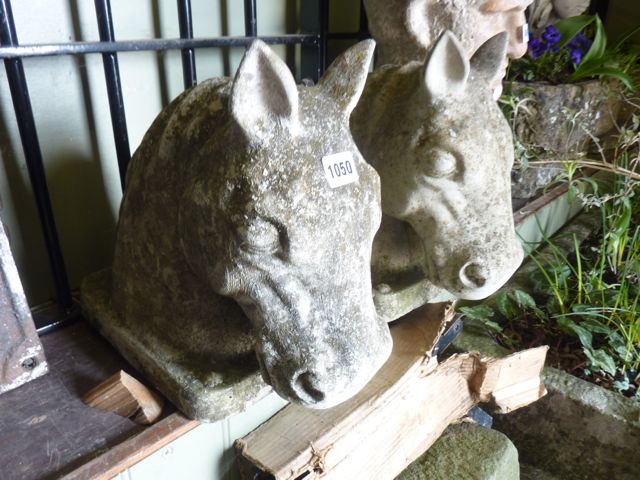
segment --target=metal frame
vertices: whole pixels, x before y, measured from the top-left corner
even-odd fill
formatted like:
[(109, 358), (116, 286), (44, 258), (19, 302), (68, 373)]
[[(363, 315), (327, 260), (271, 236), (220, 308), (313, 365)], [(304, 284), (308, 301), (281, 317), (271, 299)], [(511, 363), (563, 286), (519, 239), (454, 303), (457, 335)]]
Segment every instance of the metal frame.
[(176, 49), (181, 50), (184, 85), (186, 89), (197, 84), (195, 49), (215, 47), (248, 46), (256, 37), (269, 44), (298, 45), (316, 50), (316, 68), (311, 69), (316, 81), (326, 68), (328, 42), (333, 39), (360, 39), (368, 36), (364, 9), (361, 4), (360, 31), (351, 33), (329, 33), (329, 0), (304, 1), (305, 8), (315, 9), (317, 31), (310, 33), (264, 36), (258, 36), (257, 11), (256, 0), (244, 0), (245, 37), (224, 37), (194, 38), (191, 10), (191, 0), (177, 0), (177, 7), (180, 38), (122, 41), (115, 40), (110, 0), (94, 0), (100, 42), (79, 42), (24, 45), (19, 44), (10, 0), (0, 0), (0, 57), (4, 62), (23, 150), (36, 203), (56, 292), (57, 310), (52, 314), (49, 308), (42, 315), (35, 314), (39, 333), (46, 333), (78, 317), (78, 310), (74, 303), (52, 209), (38, 136), (22, 61), (22, 58), (52, 56), (98, 54), (102, 55), (113, 132), (121, 184), (124, 188), (125, 173), (131, 156), (117, 54), (121, 52), (154, 51)]

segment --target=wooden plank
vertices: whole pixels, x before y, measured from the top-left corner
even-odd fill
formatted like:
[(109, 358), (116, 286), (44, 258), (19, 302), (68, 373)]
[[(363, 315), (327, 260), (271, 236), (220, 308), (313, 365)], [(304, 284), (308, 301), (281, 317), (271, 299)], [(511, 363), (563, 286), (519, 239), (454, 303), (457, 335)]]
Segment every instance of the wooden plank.
[(343, 479), (393, 478), (432, 444), (449, 424), (465, 415), (467, 411), (481, 400), (494, 402), (500, 410), (512, 409), (535, 400), (545, 393), (539, 378), (546, 354), (546, 347), (523, 352), (501, 359), (481, 359), (478, 354), (454, 355), (439, 365), (429, 354), (441, 327), (443, 305), (429, 305), (410, 315), (392, 326), (394, 348), (391, 358), (369, 384), (354, 398), (336, 407), (326, 410), (311, 410), (290, 404), (269, 421), (235, 443), (237, 452), (242, 457), (241, 468), (251, 478), (258, 472), (271, 475), (278, 480), (285, 479), (292, 480), (306, 474), (304, 478)]
[(9, 244), (8, 239), (0, 220), (0, 394), (14, 389), (47, 373), (48, 367), (40, 341), (36, 333), (35, 328)]
[(529, 404), (545, 395), (547, 391), (541, 381), (541, 375), (544, 364), (544, 359), (548, 350), (547, 345), (515, 353), (504, 359), (491, 358), (486, 360), (481, 386), (478, 390), (480, 402), (491, 402), (496, 413), (508, 413)]
[(65, 480), (105, 480), (110, 479), (172, 442), (199, 425), (198, 421), (189, 419), (178, 413), (174, 413), (157, 423), (147, 428), (136, 436), (128, 439), (61, 478)]
[(82, 397), (82, 401), (89, 406), (112, 412), (124, 417), (130, 418), (137, 423), (147, 425), (154, 423), (160, 417), (165, 402), (162, 397), (151, 390), (123, 370), (121, 370), (92, 389)]
[(47, 355), (50, 370), (48, 374), (18, 388), (0, 395), (0, 480), (11, 480), (56, 478), (103, 453), (141, 431), (142, 427), (128, 419), (84, 405), (79, 398), (90, 388), (119, 370), (135, 371), (112, 348), (109, 344), (83, 322), (78, 322), (58, 331), (45, 335), (41, 340)]

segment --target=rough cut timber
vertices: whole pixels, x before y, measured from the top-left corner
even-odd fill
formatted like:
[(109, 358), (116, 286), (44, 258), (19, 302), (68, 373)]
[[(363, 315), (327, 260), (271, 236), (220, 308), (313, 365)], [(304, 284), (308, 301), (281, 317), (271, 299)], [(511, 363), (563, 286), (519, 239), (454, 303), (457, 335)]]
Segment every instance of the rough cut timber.
[(500, 359), (485, 359), (474, 353), (455, 355), (438, 364), (430, 353), (441, 332), (445, 306), (441, 304), (426, 306), (410, 314), (392, 326), (394, 349), (391, 357), (374, 378), (356, 397), (336, 407), (326, 410), (309, 410), (290, 404), (270, 420), (235, 443), (243, 479), (256, 478), (255, 474), (268, 473), (278, 480), (303, 478), (344, 479), (392, 479), (434, 443), (448, 425), (465, 415), (470, 408), (480, 402), (489, 402), (497, 412), (508, 412), (534, 401), (546, 393), (539, 376), (545, 361), (547, 347), (528, 350)]
[(0, 220), (0, 394), (18, 387), (46, 373), (48, 369), (41, 343), (36, 333), (35, 328), (5, 231)]
[(150, 390), (137, 380), (122, 370), (112, 376), (86, 393), (82, 398), (83, 402), (89, 406), (112, 412), (124, 417), (130, 418), (137, 423), (145, 425), (151, 424), (159, 418), (165, 401), (161, 397)]

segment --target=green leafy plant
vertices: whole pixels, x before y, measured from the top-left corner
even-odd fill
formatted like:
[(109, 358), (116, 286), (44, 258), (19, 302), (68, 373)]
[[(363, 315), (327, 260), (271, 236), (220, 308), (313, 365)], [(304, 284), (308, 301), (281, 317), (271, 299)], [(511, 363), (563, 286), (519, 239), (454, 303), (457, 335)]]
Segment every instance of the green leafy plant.
[[(596, 182), (593, 178), (576, 176), (581, 165), (567, 161), (565, 178), (569, 182), (572, 194), (600, 216), (600, 229), (582, 244), (575, 235), (543, 240), (544, 252), (533, 253), (530, 257), (536, 267), (530, 277), (531, 293), (516, 289), (499, 292), (490, 304), (461, 307), (461, 311), (469, 318), (484, 325), (503, 346), (515, 349), (542, 344), (551, 344), (554, 363), (581, 373), (584, 377), (638, 398), (637, 390), (640, 383), (640, 195), (640, 177), (638, 173), (640, 158), (640, 118), (634, 115), (628, 125), (620, 129), (614, 149), (615, 158), (607, 164), (610, 172), (607, 183)], [(571, 246), (569, 254), (560, 244)]]
[(511, 62), (507, 78), (522, 81), (543, 81), (551, 83), (571, 83), (590, 78), (614, 78), (620, 81), (629, 89), (634, 89), (634, 82), (629, 72), (637, 62), (640, 53), (637, 47), (631, 47), (627, 45), (628, 40), (639, 30), (640, 26), (621, 36), (612, 46), (608, 47), (607, 37), (602, 22), (598, 16), (581, 15), (564, 19), (546, 27), (539, 36), (534, 36), (530, 41), (527, 55)]

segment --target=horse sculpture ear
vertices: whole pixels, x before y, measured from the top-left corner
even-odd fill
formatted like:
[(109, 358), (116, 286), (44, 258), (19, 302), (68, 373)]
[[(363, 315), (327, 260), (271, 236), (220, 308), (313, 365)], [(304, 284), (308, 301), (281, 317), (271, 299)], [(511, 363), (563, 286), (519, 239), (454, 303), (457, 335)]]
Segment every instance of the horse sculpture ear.
[(293, 136), (298, 130), (298, 93), (294, 78), (285, 63), (262, 41), (256, 40), (250, 45), (243, 58), (237, 71), (232, 87), (230, 98), (230, 110), (233, 117), (251, 139), (264, 140), (274, 128), (286, 128)]
[(462, 92), (466, 85), (469, 74), (470, 66), (464, 49), (456, 37), (449, 31), (445, 31), (441, 36), (426, 61), (424, 69), (424, 82), (426, 90), (430, 97), (437, 98), (445, 96), (449, 94), (456, 94)]
[(473, 56), (470, 62), (473, 75), (477, 74), (492, 84), (500, 81), (503, 77), (505, 72), (507, 48), (508, 48), (508, 32), (500, 32), (485, 42), (476, 52)]
[(347, 118), (357, 104), (365, 84), (376, 42), (372, 40), (365, 40), (353, 46), (340, 55), (330, 66), (318, 83), (319, 87), (337, 102), (341, 111), (346, 113)]

